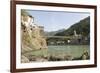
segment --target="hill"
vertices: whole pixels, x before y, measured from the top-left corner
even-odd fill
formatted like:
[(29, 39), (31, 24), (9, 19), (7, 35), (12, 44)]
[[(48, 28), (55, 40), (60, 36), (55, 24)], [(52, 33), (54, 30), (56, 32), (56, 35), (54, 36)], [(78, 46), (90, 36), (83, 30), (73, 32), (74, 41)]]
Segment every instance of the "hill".
[(90, 32), (90, 17), (88, 17), (84, 19), (79, 21), (80, 22), (78, 22), (74, 24), (66, 30), (61, 32), (56, 33), (55, 36), (70, 36), (74, 34), (74, 30), (75, 30), (77, 34), (81, 34), (83, 36), (88, 36)]
[(46, 30), (45, 32), (45, 36), (53, 36), (57, 33), (59, 33), (65, 31), (65, 29), (60, 29), (60, 30), (47, 32)]

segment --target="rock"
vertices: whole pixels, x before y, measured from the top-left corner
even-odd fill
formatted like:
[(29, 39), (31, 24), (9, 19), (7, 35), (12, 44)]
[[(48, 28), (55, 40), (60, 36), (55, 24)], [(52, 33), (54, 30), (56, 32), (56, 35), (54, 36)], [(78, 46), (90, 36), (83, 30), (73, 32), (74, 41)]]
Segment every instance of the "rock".
[(84, 60), (89, 59), (89, 55), (88, 51), (85, 50), (82, 55), (82, 59)]
[(32, 54), (28, 53), (30, 54), (26, 54), (31, 51), (35, 51), (49, 48), (47, 46), (47, 45), (45, 37), (45, 35), (43, 35), (44, 29), (44, 27), (42, 26), (38, 26), (35, 22), (34, 24), (34, 19), (33, 18), (35, 17), (29, 16), (31, 15), (20, 13), (22, 14), (21, 17), (21, 55), (22, 53), (21, 58), (21, 62), (24, 63), (25, 63), (33, 61), (47, 61), (47, 59), (40, 57), (42, 58), (35, 56), (37, 55), (33, 56), (34, 55), (30, 56)]
[[(44, 37), (43, 32), (44, 28), (39, 26), (34, 23), (33, 24), (33, 20), (31, 23), (30, 19), (31, 21), (32, 19), (33, 18), (27, 15), (23, 16), (20, 17), (22, 17), (21, 20), (21, 55), (22, 53), (21, 58), (21, 63), (28, 63), (34, 61), (47, 61), (47, 59), (43, 57), (39, 57), (35, 55), (36, 56), (34, 56), (29, 53), (29, 54), (26, 53), (33, 51), (42, 50), (43, 49), (47, 49), (48, 47), (47, 46), (46, 39)], [(41, 32), (42, 30), (42, 34)]]
[[(33, 50), (42, 49), (47, 49), (47, 46), (46, 39), (45, 39), (43, 34), (41, 34), (41, 30), (42, 32), (43, 30), (44, 29), (39, 26), (33, 24), (35, 23), (28, 22), (32, 24), (30, 26), (30, 24), (26, 26), (25, 22), (27, 21), (24, 22), (23, 20), (22, 26), (20, 27), (22, 27), (21, 30), (21, 38), (22, 50), (26, 50), (27, 47), (27, 52), (29, 49), (29, 52), (32, 48)], [(27, 24), (28, 24), (28, 23), (27, 22)], [(33, 26), (32, 27), (32, 25), (33, 25)], [(33, 27), (34, 26), (36, 27)]]
[(21, 63), (29, 63), (29, 59), (23, 55), (21, 57)]

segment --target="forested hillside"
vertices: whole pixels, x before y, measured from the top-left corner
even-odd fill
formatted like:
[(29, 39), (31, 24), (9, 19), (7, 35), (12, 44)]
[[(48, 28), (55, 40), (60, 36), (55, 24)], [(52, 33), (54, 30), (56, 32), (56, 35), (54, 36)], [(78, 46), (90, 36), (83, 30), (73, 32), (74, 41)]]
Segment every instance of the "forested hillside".
[(74, 34), (74, 30), (75, 30), (77, 34), (81, 34), (83, 36), (88, 36), (90, 32), (90, 17), (88, 17), (72, 25), (71, 27), (66, 30), (62, 32), (59, 32), (54, 35), (59, 36), (70, 36)]

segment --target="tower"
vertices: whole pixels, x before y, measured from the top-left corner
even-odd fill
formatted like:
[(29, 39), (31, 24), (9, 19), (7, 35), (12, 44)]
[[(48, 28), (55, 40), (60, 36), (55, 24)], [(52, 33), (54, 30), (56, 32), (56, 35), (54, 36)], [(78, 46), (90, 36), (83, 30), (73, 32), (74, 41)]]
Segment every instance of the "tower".
[(76, 30), (74, 30), (74, 36), (77, 36)]

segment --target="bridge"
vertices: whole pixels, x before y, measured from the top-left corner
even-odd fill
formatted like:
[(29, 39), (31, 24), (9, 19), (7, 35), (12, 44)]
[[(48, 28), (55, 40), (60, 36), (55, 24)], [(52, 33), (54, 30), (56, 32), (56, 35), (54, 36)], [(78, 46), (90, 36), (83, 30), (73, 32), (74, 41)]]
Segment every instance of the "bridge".
[(62, 44), (70, 44), (74, 43), (78, 41), (80, 41), (81, 37), (82, 36), (46, 36), (46, 40), (49, 45), (56, 44), (56, 45), (59, 44), (57, 45)]
[(67, 39), (65, 40), (72, 39), (81, 39), (82, 36), (47, 36), (44, 38), (49, 39)]
[(46, 36), (46, 39), (52, 38), (53, 40), (53, 38), (58, 39), (72, 39), (74, 37), (72, 36)]

